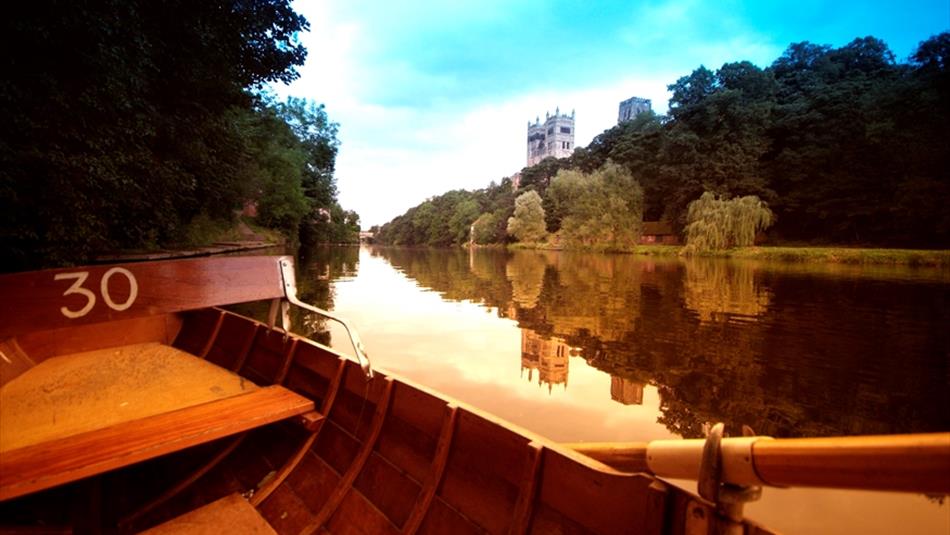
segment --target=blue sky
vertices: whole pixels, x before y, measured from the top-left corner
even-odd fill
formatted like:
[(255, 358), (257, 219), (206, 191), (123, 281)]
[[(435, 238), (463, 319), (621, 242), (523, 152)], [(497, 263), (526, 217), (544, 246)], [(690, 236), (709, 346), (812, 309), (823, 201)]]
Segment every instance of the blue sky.
[(800, 0), (795, 2), (735, 1), (702, 2), (689, 0), (612, 2), (463, 0), (413, 1), (309, 0), (296, 2), (294, 7), (311, 21), (311, 31), (301, 37), (310, 52), (299, 79), (287, 87), (274, 88), (281, 94), (305, 97), (325, 104), (331, 119), (340, 123), (341, 146), (336, 173), (342, 206), (360, 213), (363, 227), (384, 223), (427, 198), (456, 188), (475, 189), (513, 174), (525, 166), (526, 121), (560, 108), (562, 112), (576, 111), (576, 145), (582, 146), (616, 122), (618, 102), (632, 96), (651, 98), (658, 113), (667, 110), (667, 85), (701, 65), (716, 69), (726, 62), (748, 60), (765, 68), (792, 42), (807, 41), (840, 47), (856, 37), (871, 35), (883, 39), (901, 61), (911, 54), (919, 42), (950, 27), (950, 0), (889, 2)]

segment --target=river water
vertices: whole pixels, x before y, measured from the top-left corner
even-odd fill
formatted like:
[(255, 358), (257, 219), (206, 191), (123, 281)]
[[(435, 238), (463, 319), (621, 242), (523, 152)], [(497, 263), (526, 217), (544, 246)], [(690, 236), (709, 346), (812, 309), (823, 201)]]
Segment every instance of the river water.
[[(722, 421), (733, 435), (745, 424), (763, 435), (790, 437), (950, 431), (950, 271), (937, 269), (770, 263), (705, 259), (685, 260), (585, 253), (482, 250), (425, 250), (331, 247), (307, 252), (301, 289), (307, 299), (332, 309), (352, 322), (360, 332), (374, 365), (439, 391), (557, 441), (634, 441), (703, 436), (709, 424)], [(829, 490), (768, 488), (761, 500), (746, 506), (749, 517), (784, 533), (950, 533), (950, 503), (921, 495)], [(331, 328), (330, 344), (346, 352), (347, 338)]]

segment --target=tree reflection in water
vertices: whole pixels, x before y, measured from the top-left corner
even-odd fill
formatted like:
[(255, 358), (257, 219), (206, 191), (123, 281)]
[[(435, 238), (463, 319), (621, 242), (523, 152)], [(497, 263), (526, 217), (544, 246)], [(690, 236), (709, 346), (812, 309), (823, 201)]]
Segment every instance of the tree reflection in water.
[(767, 310), (770, 300), (770, 295), (767, 289), (754, 281), (754, 268), (749, 264), (691, 257), (684, 261), (685, 272), (684, 287), (684, 303), (686, 307), (696, 312), (701, 322), (726, 321), (735, 316), (747, 316), (753, 319), (764, 314)]
[(626, 255), (489, 250), (419, 250), (379, 248), (372, 251), (419, 284), (437, 291), (444, 299), (472, 301), (497, 310), (498, 315), (516, 320), (522, 330), (521, 373), (551, 388), (568, 385), (569, 352), (612, 376), (611, 397), (621, 403), (637, 403), (644, 384), (656, 385), (661, 396), (660, 421), (673, 432), (688, 437), (702, 436), (707, 422), (724, 421), (736, 434), (743, 423), (762, 433), (781, 437), (936, 431), (950, 428), (950, 340), (945, 328), (950, 322), (950, 286), (943, 275), (928, 279), (895, 270), (882, 279), (880, 271), (833, 273), (818, 266), (792, 270), (762, 265), (706, 259), (662, 260)]

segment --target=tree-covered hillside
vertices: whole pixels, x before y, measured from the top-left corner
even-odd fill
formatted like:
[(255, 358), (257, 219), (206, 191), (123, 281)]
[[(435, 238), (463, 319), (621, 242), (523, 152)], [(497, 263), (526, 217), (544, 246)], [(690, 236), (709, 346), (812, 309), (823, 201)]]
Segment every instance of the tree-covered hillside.
[(328, 236), (326, 214), (338, 211), (333, 171), (337, 147), (336, 126), (321, 107), (302, 100), (277, 101), (262, 94), (265, 83), (293, 81), (307, 54), (297, 37), (309, 24), (291, 8), (289, 0), (187, 2), (180, 0), (106, 0), (101, 2), (44, 0), (8, 5), (0, 26), (7, 43), (0, 61), (4, 73), (0, 93), (0, 271), (84, 262), (99, 251), (169, 245), (185, 240), (194, 221), (230, 221), (246, 201), (257, 202), (261, 222), (295, 236), (301, 223), (312, 226), (308, 236)]
[[(627, 170), (643, 189), (643, 220), (668, 220), (681, 232), (686, 222), (687, 206), (707, 191), (726, 198), (754, 195), (766, 202), (776, 216), (769, 234), (773, 242), (823, 243), (950, 248), (950, 92), (950, 32), (926, 39), (906, 61), (897, 61), (885, 43), (873, 37), (859, 38), (839, 48), (805, 42), (793, 44), (765, 70), (745, 61), (725, 64), (715, 72), (702, 66), (668, 86), (672, 94), (669, 117), (645, 114), (609, 129), (565, 160), (548, 159), (521, 171), (521, 190), (536, 190), (544, 200), (548, 231), (560, 231), (557, 203), (548, 186), (561, 170), (593, 173), (610, 161)], [(478, 214), (460, 213), (459, 225), (487, 217), (508, 219), (519, 191), (506, 195), (495, 186), (476, 192), (454, 192), (429, 200), (382, 227), (380, 237), (384, 243), (441, 245), (468, 241), (444, 233), (434, 240), (419, 213), (437, 205), (439, 213), (455, 214), (457, 200), (475, 197), (481, 209)], [(489, 194), (509, 204), (487, 204), (480, 200)], [(496, 231), (489, 241), (504, 242), (509, 237)]]

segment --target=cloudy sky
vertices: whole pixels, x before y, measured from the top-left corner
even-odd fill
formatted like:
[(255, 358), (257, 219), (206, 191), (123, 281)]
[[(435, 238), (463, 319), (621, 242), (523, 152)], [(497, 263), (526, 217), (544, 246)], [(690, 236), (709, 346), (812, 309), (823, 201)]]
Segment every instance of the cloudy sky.
[(871, 0), (816, 1), (722, 0), (619, 1), (415, 0), (299, 0), (294, 7), (310, 21), (311, 30), (301, 38), (310, 52), (299, 79), (288, 87), (274, 88), (281, 94), (305, 97), (325, 104), (330, 118), (339, 123), (341, 145), (336, 172), (341, 205), (360, 214), (363, 227), (384, 223), (427, 198), (457, 188), (476, 189), (519, 171), (526, 164), (526, 122), (560, 107), (561, 112), (576, 111), (576, 145), (581, 146), (616, 123), (618, 102), (634, 95), (651, 99), (656, 112), (667, 111), (667, 85), (701, 65), (714, 69), (729, 61), (748, 60), (764, 68), (792, 42), (804, 41), (841, 46), (859, 36), (873, 35), (886, 41), (899, 59), (905, 59), (919, 42), (950, 27), (950, 0), (875, 1)]

